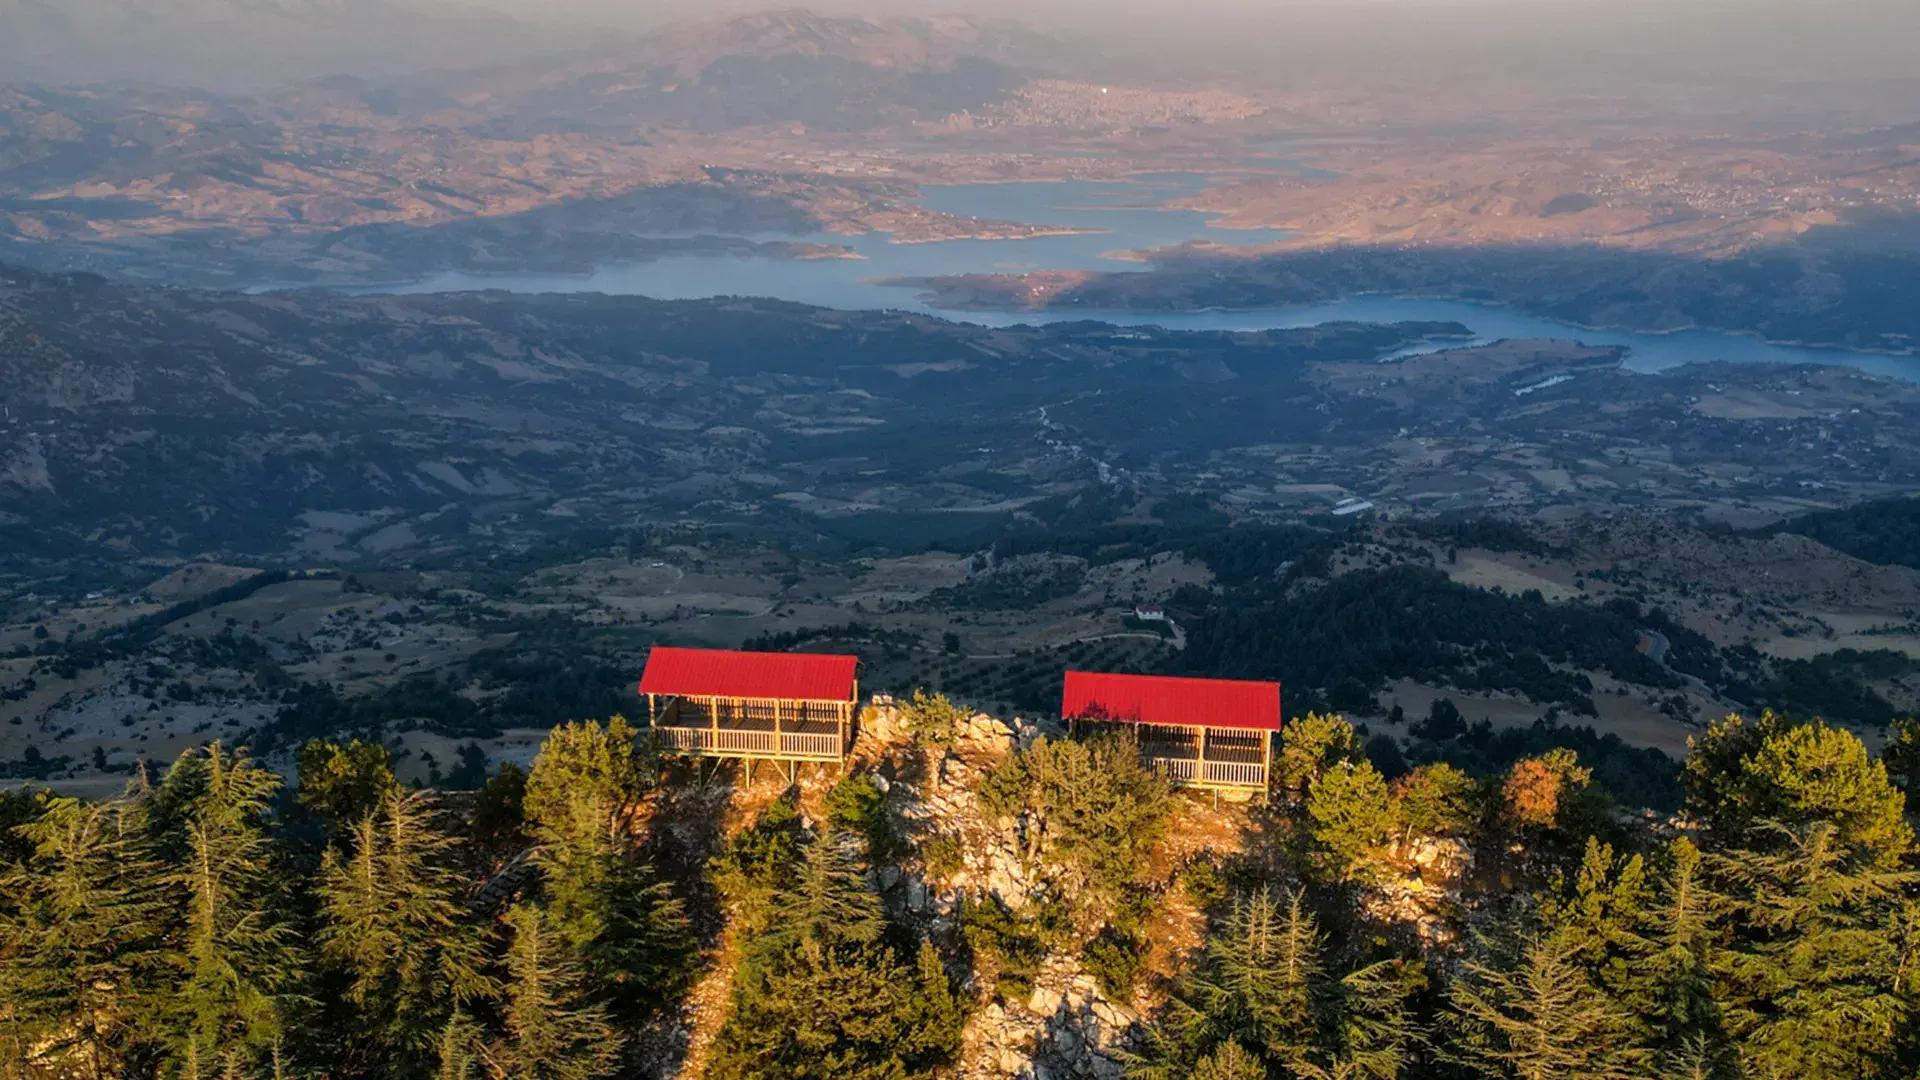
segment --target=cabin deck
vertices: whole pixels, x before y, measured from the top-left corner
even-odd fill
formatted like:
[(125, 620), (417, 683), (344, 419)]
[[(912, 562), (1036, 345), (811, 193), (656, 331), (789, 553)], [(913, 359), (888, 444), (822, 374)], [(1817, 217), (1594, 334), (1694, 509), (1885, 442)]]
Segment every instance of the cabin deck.
[(672, 751), (706, 757), (837, 763), (850, 751), (852, 739), (852, 703), (790, 700), (674, 697), (650, 704), (653, 729), (663, 745)]
[(1172, 785), (1219, 790), (1265, 792), (1268, 785), (1271, 756), (1270, 734), (1222, 728), (1103, 724), (1080, 720), (1079, 725), (1131, 731), (1138, 740), (1143, 761)]

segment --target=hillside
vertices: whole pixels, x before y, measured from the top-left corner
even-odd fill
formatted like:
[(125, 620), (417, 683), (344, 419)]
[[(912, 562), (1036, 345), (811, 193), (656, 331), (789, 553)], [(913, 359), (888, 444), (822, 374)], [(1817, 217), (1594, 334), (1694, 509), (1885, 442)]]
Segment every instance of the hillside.
[(1898, 498), (1870, 502), (1840, 510), (1808, 513), (1773, 526), (1773, 532), (1806, 536), (1868, 561), (1920, 567), (1920, 499)]
[[(308, 742), (290, 783), (222, 742), (186, 750), (166, 772), (93, 802), (0, 791), (0, 815), (19, 829), (0, 852), (10, 918), (0, 921), (0, 1032), (25, 1068), (57, 1071), (82, 1058), (152, 1076), (142, 1062), (214, 1059), (236, 1075), (271, 1066), (369, 1078), (466, 1070), (490, 1076), (817, 1078), (1257, 1077), (1355, 1066), (1379, 1078), (1517, 1075), (1687, 1075), (1707, 1059), (1824, 1078), (1903, 1076), (1916, 1048), (1838, 1002), (1906, 1017), (1896, 870), (1915, 854), (1902, 785), (1913, 783), (1911, 737), (1883, 763), (1843, 731), (1764, 716), (1716, 723), (1687, 769), (1683, 818), (1622, 813), (1582, 755), (1555, 749), (1471, 773), (1438, 762), (1375, 764), (1342, 718), (1308, 716), (1283, 730), (1270, 802), (1221, 801), (1168, 790), (1125, 738), (1065, 739), (1053, 726), (1005, 721), (921, 694), (872, 702), (846, 764), (812, 767), (794, 783), (672, 760), (619, 717), (555, 728), (526, 769), (463, 756), (453, 781), (479, 790), (408, 790), (379, 742)], [(1784, 991), (1829, 1020), (1810, 1031), (1775, 1006)], [(225, 965), (216, 983), (169, 959), (190, 949)], [(1813, 968), (1782, 959), (1782, 950), (1825, 950)], [(1771, 897), (1812, 915), (1762, 918)], [(212, 902), (222, 924), (190, 918)]]

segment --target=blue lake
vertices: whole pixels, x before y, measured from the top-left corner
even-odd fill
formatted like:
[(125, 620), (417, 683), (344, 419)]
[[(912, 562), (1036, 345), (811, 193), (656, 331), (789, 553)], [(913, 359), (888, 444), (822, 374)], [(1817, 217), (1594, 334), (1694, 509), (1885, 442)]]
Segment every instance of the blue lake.
[(1308, 326), (1331, 321), (1451, 320), (1467, 325), (1481, 341), (1505, 338), (1556, 338), (1627, 347), (1629, 368), (1650, 372), (1696, 361), (1840, 364), (1905, 379), (1920, 379), (1920, 360), (1845, 350), (1773, 345), (1745, 335), (1703, 330), (1659, 334), (1587, 329), (1498, 307), (1451, 300), (1369, 295), (1323, 304), (1262, 309), (1168, 313), (1079, 310), (1048, 312), (937, 312), (908, 289), (878, 284), (877, 279), (910, 276), (1139, 267), (1124, 253), (1193, 242), (1235, 245), (1264, 243), (1284, 234), (1275, 231), (1220, 229), (1205, 212), (1160, 209), (1162, 202), (1201, 190), (1204, 176), (1161, 173), (1119, 183), (1082, 181), (937, 186), (924, 189), (923, 204), (947, 213), (1093, 231), (1010, 240), (960, 240), (900, 245), (885, 234), (757, 238), (805, 240), (851, 247), (858, 259), (793, 260), (784, 258), (689, 255), (601, 267), (588, 274), (441, 274), (379, 291), (412, 293), (488, 289), (528, 292), (598, 292), (678, 299), (731, 295), (763, 296), (844, 309), (898, 308), (991, 325), (1088, 319), (1180, 329), (1247, 330)]

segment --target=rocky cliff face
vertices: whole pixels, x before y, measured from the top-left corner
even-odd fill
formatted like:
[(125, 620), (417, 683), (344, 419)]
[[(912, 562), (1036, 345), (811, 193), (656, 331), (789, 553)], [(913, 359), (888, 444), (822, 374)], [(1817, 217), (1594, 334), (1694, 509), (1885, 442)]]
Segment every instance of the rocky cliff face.
[[(1054, 887), (1046, 867), (1032, 865), (1021, 858), (1021, 822), (996, 820), (984, 811), (977, 794), (986, 772), (1041, 733), (1036, 725), (975, 714), (957, 726), (951, 747), (916, 747), (902, 710), (884, 701), (867, 714), (855, 759), (867, 759), (885, 780), (890, 802), (917, 839), (946, 838), (959, 858), (954, 866), (885, 869), (877, 882), (895, 910), (909, 918), (931, 924), (935, 932), (953, 932), (963, 901), (992, 898), (1016, 913), (1029, 910)], [(957, 1074), (966, 1080), (1009, 1077), (1030, 1080), (1073, 1077), (1116, 1078), (1123, 1074), (1119, 1056), (1134, 1041), (1142, 1015), (1131, 1002), (1113, 1000), (1076, 956), (1048, 956), (1024, 999), (1008, 1000), (991, 987), (971, 987), (985, 1001), (972, 1013)]]

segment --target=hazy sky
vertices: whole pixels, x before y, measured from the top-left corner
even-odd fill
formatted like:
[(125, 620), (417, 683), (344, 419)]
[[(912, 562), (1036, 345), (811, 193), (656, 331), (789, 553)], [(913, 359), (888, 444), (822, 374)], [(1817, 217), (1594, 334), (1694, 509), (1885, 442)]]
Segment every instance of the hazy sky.
[[(1920, 29), (1920, 0), (1138, 0), (820, 0), (772, 5), (752, 0), (0, 0), (0, 79), (81, 79), (108, 76), (237, 83), (309, 78), (332, 71), (391, 72), (412, 66), (439, 67), (613, 40), (589, 27), (639, 34), (666, 22), (796, 5), (834, 13), (921, 14), (949, 12), (1012, 17), (1069, 37), (1096, 39), (1101, 54), (1193, 75), (1215, 66), (1238, 77), (1388, 79), (1399, 73), (1514, 73), (1549, 80), (1656, 80), (1735, 85), (1752, 79), (1778, 86), (1805, 80), (1844, 83), (1871, 94), (1878, 80), (1913, 80)], [(430, 19), (392, 14), (401, 7), (434, 12)]]

